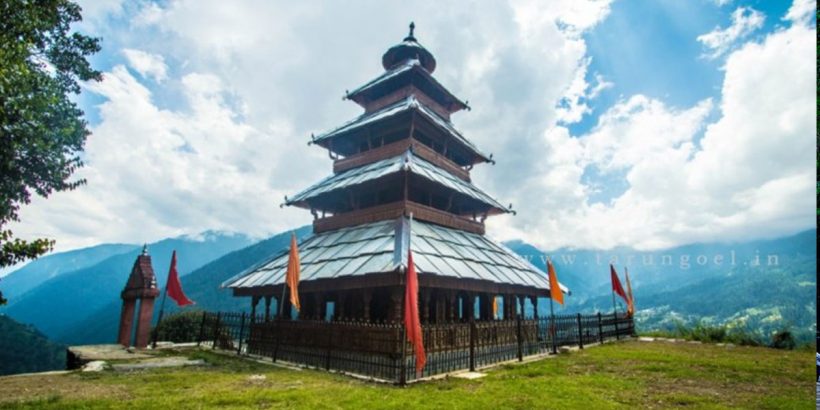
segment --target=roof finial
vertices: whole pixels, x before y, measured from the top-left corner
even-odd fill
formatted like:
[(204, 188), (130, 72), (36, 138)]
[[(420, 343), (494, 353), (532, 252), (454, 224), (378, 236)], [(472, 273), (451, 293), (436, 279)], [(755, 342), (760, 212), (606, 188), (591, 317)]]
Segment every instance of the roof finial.
[(414, 32), (415, 26), (414, 22), (410, 21), (412, 22), (409, 25), (409, 35), (403, 40), (406, 41), (415, 41)]

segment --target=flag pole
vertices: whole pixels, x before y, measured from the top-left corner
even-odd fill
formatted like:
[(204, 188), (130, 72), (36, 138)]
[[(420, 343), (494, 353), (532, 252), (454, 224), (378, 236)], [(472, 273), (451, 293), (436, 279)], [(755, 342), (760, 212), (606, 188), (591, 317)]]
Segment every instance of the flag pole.
[[(549, 329), (550, 333), (550, 337), (552, 341), (552, 346), (553, 354), (557, 354), (557, 349), (556, 336), (557, 334), (555, 326), (554, 309), (554, 303), (553, 298), (551, 293), (549, 298), (550, 304), (550, 324)], [(549, 271), (549, 267), (551, 264), (551, 258), (548, 257), (548, 281), (550, 275)]]
[[(278, 307), (279, 313), (277, 316), (281, 319), (283, 318), (284, 312), (284, 308), (285, 300), (287, 285), (287, 269), (283, 278), (283, 284), (282, 295), (277, 307)], [(295, 235), (294, 231), (290, 231), (293, 237)]]

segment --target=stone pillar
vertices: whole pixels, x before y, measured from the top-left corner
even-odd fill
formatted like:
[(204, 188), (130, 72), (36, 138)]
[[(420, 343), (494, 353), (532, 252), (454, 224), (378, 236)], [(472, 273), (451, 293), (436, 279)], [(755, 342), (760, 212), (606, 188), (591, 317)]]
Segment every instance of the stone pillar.
[(141, 254), (137, 257), (124, 289), (121, 293), (123, 304), (121, 315), (120, 327), (118, 333), (118, 342), (126, 347), (130, 346), (134, 315), (137, 301), (140, 301), (138, 316), (135, 346), (139, 348), (147, 347), (150, 336), (154, 300), (159, 294), (151, 262), (146, 245)]
[(126, 347), (131, 346), (131, 337), (133, 326), (133, 321), (135, 309), (136, 299), (124, 299), (122, 308), (118, 338), (118, 343)]
[(134, 347), (142, 349), (142, 348), (146, 348), (150, 340), (151, 324), (153, 316), (154, 298), (152, 297), (143, 297), (140, 301), (137, 326), (137, 330)]

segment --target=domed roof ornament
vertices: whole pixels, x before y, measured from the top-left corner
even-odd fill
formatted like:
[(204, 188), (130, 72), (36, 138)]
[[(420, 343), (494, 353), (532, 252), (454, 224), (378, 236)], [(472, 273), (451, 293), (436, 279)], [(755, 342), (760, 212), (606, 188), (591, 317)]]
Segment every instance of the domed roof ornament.
[(409, 35), (403, 39), (405, 40), (403, 41), (413, 41), (415, 42), (416, 40), (414, 36), (414, 32), (415, 26), (414, 22), (410, 21), (412, 22), (409, 25)]
[(382, 65), (387, 70), (393, 69), (399, 65), (410, 60), (418, 60), (420, 65), (430, 73), (434, 72), (436, 65), (436, 61), (432, 54), (421, 45), (414, 36), (415, 25), (413, 21), (409, 25), (409, 32), (408, 36), (404, 38), (402, 42), (390, 48), (382, 57)]

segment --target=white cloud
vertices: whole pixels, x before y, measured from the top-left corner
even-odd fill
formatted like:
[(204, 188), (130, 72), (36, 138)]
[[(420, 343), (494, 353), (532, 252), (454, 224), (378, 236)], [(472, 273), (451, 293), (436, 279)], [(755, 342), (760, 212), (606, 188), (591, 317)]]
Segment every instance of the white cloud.
[[(291, 195), (331, 173), (326, 152), (306, 145), (309, 135), (335, 126), (362, 112), (353, 103), (339, 101), (345, 88), (352, 89), (381, 73), (380, 55), (404, 36), (409, 18), (416, 18), (416, 35), (438, 58), (437, 78), (457, 95), (470, 100), (473, 111), (454, 116), (456, 127), (499, 161), (496, 166), (482, 165), (472, 171), (477, 184), (505, 202), (512, 201), (520, 214), (489, 219), (491, 234), (504, 239), (521, 238), (545, 247), (605, 247), (628, 245), (652, 248), (717, 239), (739, 239), (787, 234), (813, 225), (814, 124), (814, 62), (804, 56), (814, 54), (814, 31), (804, 24), (777, 31), (759, 43), (726, 46), (725, 80), (720, 98), (676, 108), (658, 99), (640, 95), (624, 97), (599, 118), (596, 128), (574, 137), (564, 125), (584, 115), (587, 101), (612, 85), (597, 73), (587, 83), (589, 59), (583, 34), (607, 16), (610, 2), (585, 1), (495, 3), (474, 7), (440, 2), (373, 4), (367, 10), (343, 4), (220, 2), (184, 1), (141, 4), (127, 29), (109, 24), (99, 33), (110, 45), (168, 58), (169, 69), (125, 58), (138, 77), (119, 64), (106, 73), (106, 80), (89, 88), (104, 100), (86, 147), (87, 165), (78, 172), (89, 185), (24, 206), (15, 234), (56, 238), (61, 249), (103, 242), (140, 242), (217, 228), (264, 236), (310, 222), (308, 211), (279, 207), (285, 194)], [(607, 204), (588, 200), (595, 187), (583, 183), (585, 171), (593, 167), (606, 177), (624, 176), (629, 187)], [(805, 12), (794, 11), (789, 19), (805, 22)], [(564, 113), (556, 104), (564, 99), (572, 103)], [(148, 79), (163, 79), (161, 87)]]
[(784, 20), (788, 20), (795, 24), (801, 24), (806, 25), (814, 22), (816, 10), (816, 2), (812, 0), (795, 0), (784, 17)]
[[(565, 127), (555, 127), (545, 133), (543, 146), (544, 172), (527, 179), (521, 184), (527, 188), (516, 200), (524, 208), (519, 215), (541, 214), (542, 220), (507, 217), (491, 221), (494, 230), (509, 238), (523, 238), (546, 248), (567, 246), (609, 248), (623, 245), (651, 249), (696, 242), (743, 240), (782, 236), (815, 227), (814, 182), (815, 129), (814, 60), (805, 56), (815, 54), (814, 29), (800, 24), (769, 34), (761, 43), (749, 42), (727, 57), (717, 120), (708, 124), (712, 103), (707, 99), (688, 109), (675, 109), (658, 100), (637, 96), (621, 101), (600, 117), (598, 125), (588, 133), (574, 138)], [(591, 187), (581, 183), (584, 172), (590, 165), (608, 173), (626, 172), (627, 189), (609, 204), (591, 203), (589, 197)]]
[(710, 50), (706, 57), (715, 58), (719, 57), (731, 49), (735, 45), (737, 41), (747, 36), (764, 25), (765, 16), (760, 12), (749, 7), (738, 7), (732, 14), (732, 24), (728, 27), (724, 29), (718, 27), (708, 33), (698, 36), (697, 40)]
[[(105, 101), (99, 108), (100, 123), (94, 126), (86, 147), (86, 165), (77, 175), (88, 179), (88, 186), (36, 201), (22, 210), (23, 223), (15, 230), (23, 236), (57, 237), (60, 250), (101, 242), (139, 242), (210, 229), (233, 230), (262, 236), (310, 222), (308, 211), (278, 207), (286, 193), (292, 195), (330, 173), (330, 162), (322, 149), (305, 145), (310, 135), (338, 125), (361, 112), (353, 103), (340, 101), (342, 93), (381, 74), (380, 55), (404, 36), (410, 19), (416, 19), (416, 35), (438, 58), (437, 78), (459, 95), (473, 101), (473, 112), (457, 115), (454, 122), (482, 148), (514, 160), (519, 147), (536, 144), (542, 130), (556, 117), (554, 105), (561, 98), (585, 57), (585, 44), (579, 34), (593, 26), (608, 13), (609, 1), (530, 2), (474, 7), (432, 1), (400, 5), (375, 3), (364, 9), (338, 4), (183, 1), (143, 3), (123, 7), (131, 26), (94, 24), (97, 33), (120, 50), (133, 74), (120, 64), (105, 73), (105, 81), (88, 87)], [(515, 167), (490, 170), (503, 176), (517, 173)], [(458, 25), (454, 21), (470, 21), (470, 26)], [(494, 180), (483, 179), (485, 185), (494, 185)]]
[(163, 56), (149, 53), (139, 50), (126, 48), (121, 51), (126, 58), (130, 67), (137, 71), (143, 78), (153, 78), (156, 82), (161, 82), (167, 78), (167, 69)]

